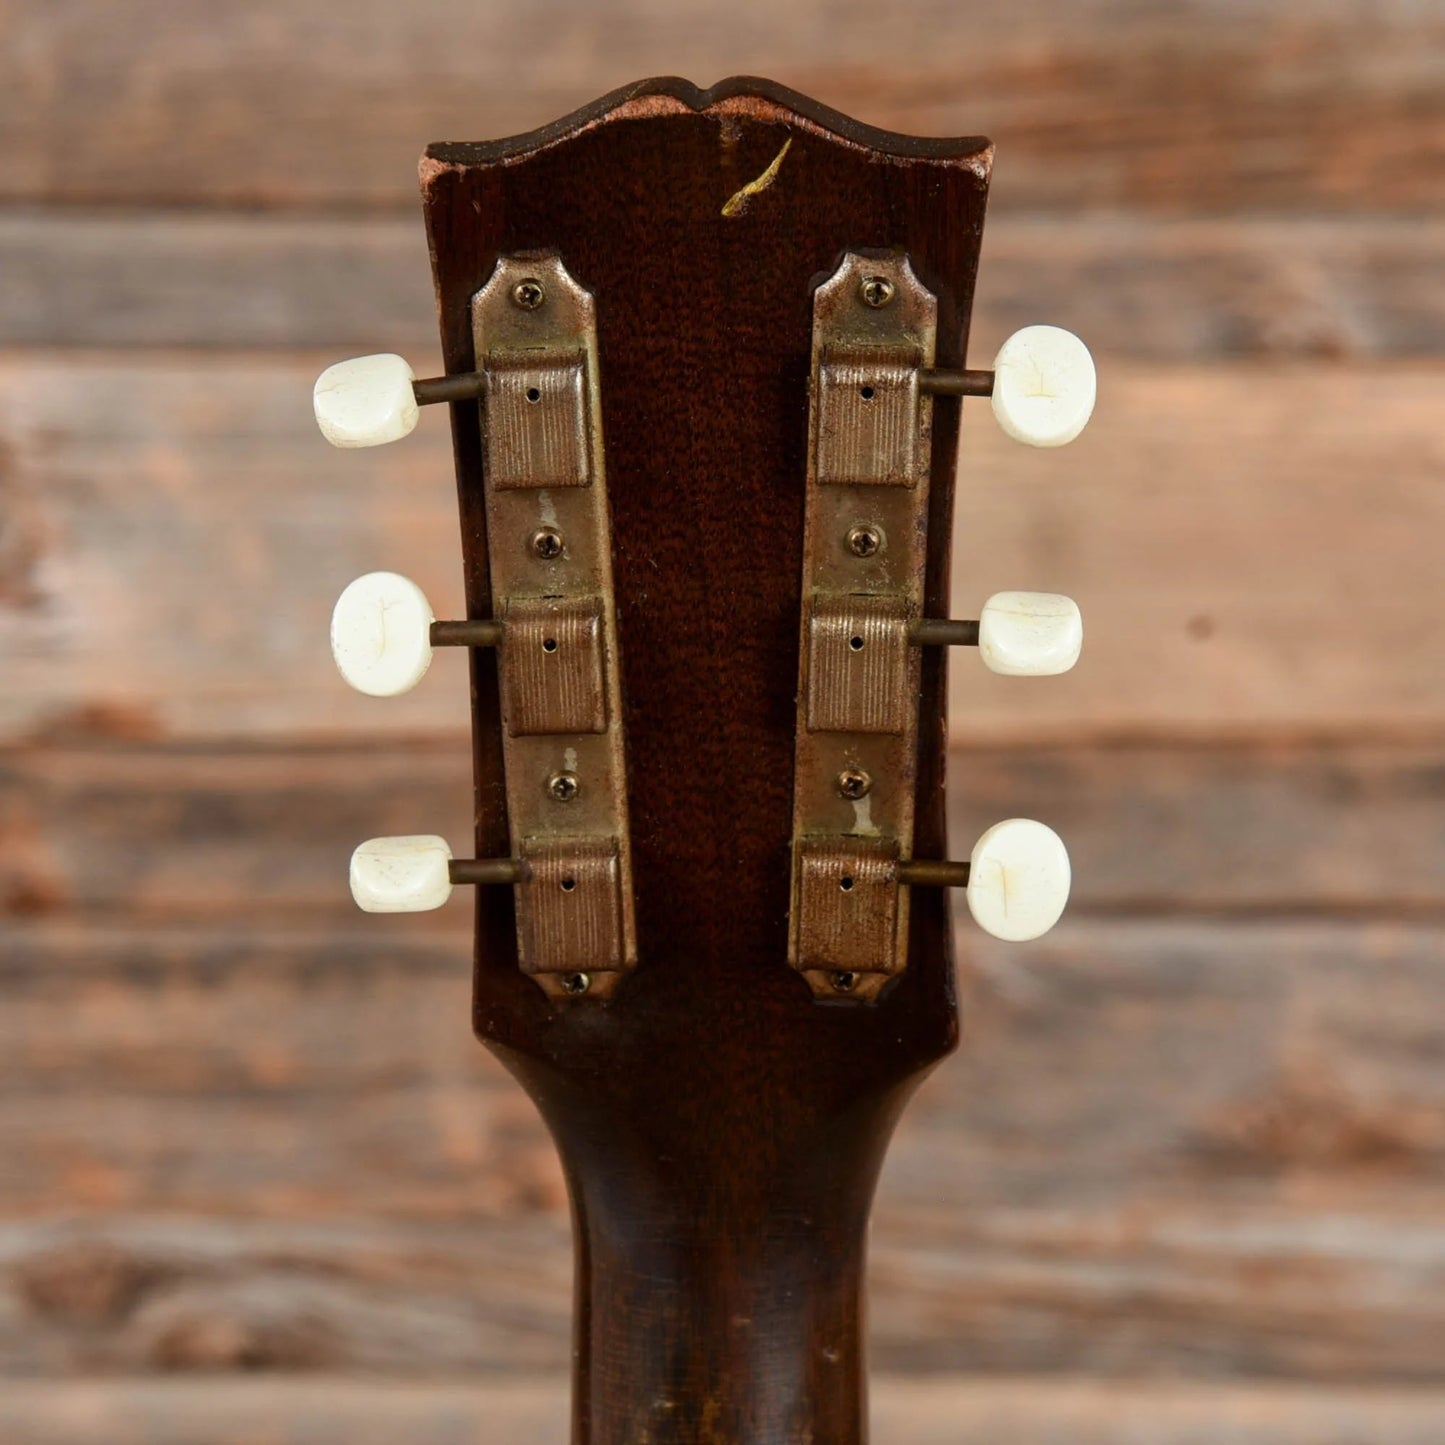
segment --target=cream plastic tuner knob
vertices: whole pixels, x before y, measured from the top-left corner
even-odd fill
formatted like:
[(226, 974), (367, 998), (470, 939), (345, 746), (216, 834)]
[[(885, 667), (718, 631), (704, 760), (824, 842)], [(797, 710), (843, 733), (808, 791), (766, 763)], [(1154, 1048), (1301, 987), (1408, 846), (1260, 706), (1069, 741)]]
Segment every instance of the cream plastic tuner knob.
[(387, 353), (371, 355), (339, 362), (325, 369), (314, 385), (313, 400), (316, 419), (322, 433), (332, 445), (344, 448), (370, 447), (396, 441), (410, 434), (417, 424), (418, 412), (412, 367), (401, 356)]
[(416, 584), (398, 573), (374, 572), (359, 577), (347, 586), (336, 603), (331, 622), (331, 644), (334, 660), (343, 678), (356, 690), (374, 696), (394, 696), (412, 689), (426, 673), (432, 658), (431, 625), (435, 617), (426, 596)]
[(1010, 591), (993, 594), (985, 603), (979, 617), (978, 644), (983, 663), (994, 673), (1017, 676), (1053, 676), (1069, 671), (1078, 660), (1084, 635), (1080, 609), (1071, 598), (1058, 594)]
[(1077, 437), (1090, 419), (1096, 399), (1096, 370), (1087, 346), (1072, 333), (1052, 325), (1031, 325), (1008, 337), (995, 358), (991, 398), (995, 416), (1002, 430), (1014, 440), (1036, 447), (1062, 446)]
[(1061, 838), (1047, 826), (1029, 819), (1010, 819), (993, 825), (980, 838), (972, 851), (966, 895), (968, 906), (976, 922), (985, 932), (1005, 941), (1027, 941), (1047, 933), (1059, 919), (1067, 903), (1071, 881), (1070, 860)]
[(353, 899), (364, 912), (389, 913), (427, 911), (441, 907), (451, 895), (450, 867), (452, 852), (445, 839), (434, 834), (375, 838), (358, 845), (351, 857), (349, 880)]

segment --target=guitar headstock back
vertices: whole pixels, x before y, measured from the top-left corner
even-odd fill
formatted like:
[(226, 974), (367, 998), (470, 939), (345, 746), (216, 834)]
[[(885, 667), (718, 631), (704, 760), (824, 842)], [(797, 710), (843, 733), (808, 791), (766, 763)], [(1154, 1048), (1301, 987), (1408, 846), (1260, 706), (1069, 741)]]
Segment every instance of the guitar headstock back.
[[(317, 382), (317, 419), (339, 446), (403, 437), (425, 403), (450, 403), (468, 617), (440, 622), (406, 578), (374, 573), (347, 588), (333, 620), (333, 650), (345, 676), (364, 691), (394, 693), (418, 681), (435, 645), (471, 647), (476, 857), (429, 835), (370, 840), (352, 858), (352, 892), (374, 911), (439, 906), (458, 882), (478, 886), (474, 1026), (532, 1092), (560, 1144), (579, 1228), (578, 1439), (633, 1438), (639, 1401), (689, 1396), (665, 1438), (694, 1440), (706, 1401), (728, 1398), (723, 1425), (750, 1438), (856, 1438), (861, 1234), (891, 1124), (913, 1085), (957, 1036), (945, 886), (966, 886), (974, 917), (1001, 937), (1032, 938), (1052, 924), (1068, 895), (1068, 858), (1050, 829), (1016, 818), (987, 831), (966, 863), (945, 857), (945, 647), (973, 643), (994, 671), (1044, 674), (1071, 667), (1082, 635), (1074, 603), (1050, 594), (998, 593), (972, 622), (947, 617), (955, 459), (963, 397), (988, 396), (1005, 431), (1040, 446), (1070, 440), (1093, 408), (1093, 364), (1068, 333), (1032, 326), (1008, 341), (990, 372), (964, 366), (992, 150), (984, 140), (916, 140), (863, 127), (766, 82), (734, 79), (707, 92), (665, 79), (622, 90), (544, 130), (505, 142), (430, 146), (421, 171), (446, 375), (419, 382), (397, 356), (339, 364)], [(783, 1387), (749, 1340), (795, 1348), (810, 1331), (835, 1341)], [(593, 1297), (637, 1337), (625, 1372), (616, 1371)]]
[[(974, 917), (1002, 937), (1031, 938), (1051, 925), (1068, 893), (1068, 856), (1044, 826), (1014, 819), (987, 832), (966, 864), (943, 858), (944, 645), (973, 642), (994, 671), (1047, 674), (1072, 667), (1082, 635), (1075, 604), (1053, 594), (997, 593), (974, 622), (947, 619), (953, 473), (961, 397), (988, 396), (1006, 432), (1040, 446), (1070, 441), (1093, 410), (1093, 366), (1080, 342), (1053, 327), (1028, 327), (1007, 342), (990, 372), (963, 367), (991, 155), (984, 140), (918, 140), (872, 131), (761, 81), (735, 80), (704, 94), (680, 81), (655, 81), (611, 96), (546, 130), (508, 142), (433, 145), (421, 163), (447, 374), (419, 382), (399, 356), (369, 357), (330, 368), (317, 383), (317, 419), (336, 445), (368, 445), (406, 435), (426, 402), (451, 403), (468, 618), (441, 622), (406, 578), (374, 573), (347, 588), (332, 624), (340, 668), (362, 690), (387, 694), (416, 683), (437, 644), (473, 647), (477, 857), (460, 861), (432, 835), (372, 840), (353, 857), (352, 888), (363, 908), (436, 907), (458, 882), (511, 885), (478, 901), (477, 1018), (483, 1034), (511, 1042), (570, 1036), (573, 1004), (609, 1004), (607, 1031), (682, 991), (690, 1005), (671, 1019), (684, 1040), (697, 1009), (716, 1019), (735, 1009), (803, 1048), (858, 1028), (892, 1040), (893, 1067), (917, 1072), (953, 1038), (946, 911), (934, 885), (966, 885)], [(818, 1002), (876, 1006), (848, 1023), (817, 1009)]]
[[(705, 95), (679, 82), (657, 82), (615, 95), (548, 131), (497, 145), (433, 145), (422, 167), (448, 374), (476, 370), (472, 302), (505, 258), (556, 258), (595, 301), (600, 420), (610, 524), (638, 967), (608, 1006), (618, 1028), (634, 1013), (652, 1038), (670, 1027), (704, 1049), (729, 1025), (768, 1038), (780, 1053), (813, 1050), (820, 1032), (869, 1030), (880, 1039), (910, 1039), (894, 1068), (918, 1067), (947, 1048), (953, 1032), (946, 905), (937, 892), (914, 901), (909, 966), (884, 1005), (888, 1019), (820, 1009), (787, 963), (814, 290), (850, 251), (904, 256), (937, 301), (938, 366), (962, 365), (988, 181), (990, 151), (984, 141), (899, 143), (758, 82), (730, 82)], [(558, 1014), (518, 972), (512, 899), (505, 890), (483, 890), (478, 915), (478, 1024), (518, 1041)], [(489, 618), (496, 608), (488, 549), (483, 408), (452, 408), (469, 615)], [(510, 853), (496, 654), (476, 653), (477, 856)], [(915, 852), (943, 856), (943, 654), (924, 657)], [(927, 610), (945, 614), (957, 404), (934, 408)], [(858, 1042), (838, 1042), (859, 1070)]]

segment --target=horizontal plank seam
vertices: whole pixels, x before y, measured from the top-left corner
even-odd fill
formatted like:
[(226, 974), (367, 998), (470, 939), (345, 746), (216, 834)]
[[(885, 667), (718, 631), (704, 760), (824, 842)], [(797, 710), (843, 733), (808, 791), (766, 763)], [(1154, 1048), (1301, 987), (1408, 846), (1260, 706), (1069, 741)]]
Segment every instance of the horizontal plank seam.
[[(1234, 1380), (1222, 1383), (1160, 1381), (1157, 1376), (1118, 1374), (1103, 1379), (1093, 1375), (1045, 1372), (960, 1375), (952, 1370), (906, 1373), (893, 1370), (874, 1375), (873, 1384), (888, 1393), (922, 1397), (992, 1400), (1046, 1396), (1062, 1399), (1089, 1397), (1123, 1403), (1241, 1401), (1310, 1405), (1381, 1403), (1408, 1405), (1429, 1404), (1445, 1410), (1445, 1387), (1407, 1383), (1373, 1384), (1369, 1382), (1321, 1385), (1306, 1378), (1268, 1381)], [(409, 1395), (422, 1399), (520, 1400), (569, 1389), (566, 1375), (517, 1372), (509, 1369), (505, 1376), (478, 1382), (457, 1377), (377, 1378), (325, 1371), (304, 1374), (218, 1375), (181, 1379), (101, 1374), (38, 1380), (7, 1379), (5, 1388), (33, 1399), (50, 1394), (60, 1399), (78, 1390), (160, 1397), (195, 1398), (217, 1393), (232, 1401), (245, 1397), (279, 1402), (289, 1396), (330, 1395), (394, 1398)]]
[[(421, 222), (421, 195), (419, 185), (415, 200), (343, 200), (331, 195), (311, 201), (255, 195), (190, 199), (173, 192), (134, 192), (125, 196), (25, 193), (15, 189), (0, 189), (0, 225), (8, 220), (63, 221), (174, 218), (184, 221), (212, 219), (245, 223), (292, 222), (296, 223)], [(1011, 201), (1002, 188), (990, 199), (988, 223), (1046, 228), (1066, 219), (1069, 226), (1096, 230), (1208, 228), (1230, 238), (1242, 228), (1279, 229), (1293, 226), (1324, 232), (1423, 227), (1445, 223), (1445, 214), (1416, 205), (1369, 207), (1347, 210), (1243, 204), (1215, 207), (1195, 204), (1183, 210), (1159, 205), (1117, 204), (1096, 212), (1082, 210), (1077, 199)]]
[[(337, 359), (325, 345), (247, 347), (233, 344), (215, 349), (173, 344), (141, 347), (89, 343), (72, 347), (63, 345), (17, 343), (0, 346), (0, 366), (22, 368), (46, 364), (58, 370), (113, 369), (118, 373), (226, 370), (289, 372), (319, 370)], [(1119, 377), (1157, 379), (1161, 377), (1222, 378), (1286, 377), (1304, 379), (1368, 376), (1376, 381), (1383, 377), (1438, 378), (1445, 373), (1445, 354), (1348, 357), (1244, 354), (1206, 357), (1152, 358), (1126, 353), (1112, 354), (1096, 350), (1096, 359), (1103, 358)]]
[[(470, 759), (471, 737), (464, 729), (413, 733), (278, 734), (163, 738), (114, 738), (66, 737), (0, 744), (0, 767), (37, 757), (113, 757), (117, 759), (208, 759), (289, 757), (365, 757), (384, 763), (420, 753), (454, 753), (462, 760)], [(972, 753), (1022, 753), (1045, 746), (1052, 751), (1076, 751), (1080, 754), (1145, 750), (1160, 753), (1232, 754), (1331, 751), (1399, 746), (1445, 748), (1445, 726), (1423, 724), (1394, 727), (1359, 727), (1337, 733), (1294, 727), (1223, 733), (1212, 728), (1195, 736), (1184, 731), (1117, 730), (1042, 743), (1036, 737), (1010, 735), (991, 742), (957, 737), (948, 746), (949, 757), (967, 758)]]
[[(52, 364), (58, 368), (107, 367), (133, 371), (138, 365), (156, 370), (221, 369), (231, 366), (253, 369), (297, 370), (301, 365), (323, 367), (337, 358), (325, 345), (203, 348), (173, 344), (139, 347), (89, 343), (73, 347), (53, 344), (37, 345), (21, 343), (0, 346), (0, 365)], [(1160, 375), (1188, 375), (1208, 377), (1288, 375), (1294, 377), (1355, 375), (1436, 377), (1445, 371), (1445, 354), (1351, 357), (1243, 354), (1239, 355), (1167, 359), (1098, 352), (1122, 373), (1157, 379)]]
[[(446, 960), (460, 951), (470, 957), (471, 913), (464, 909), (455, 922), (433, 924), (428, 934), (365, 933), (345, 904), (330, 908), (313, 904), (280, 905), (266, 901), (267, 926), (257, 926), (255, 909), (241, 905), (188, 909), (125, 910), (119, 917), (124, 929), (134, 934), (127, 942), (115, 937), (115, 947), (162, 946), (168, 936), (202, 943), (207, 935), (244, 924), (246, 941), (257, 949), (293, 946), (313, 949), (324, 942), (412, 954), (436, 953), (438, 971), (450, 972)], [(1204, 924), (1289, 927), (1316, 924), (1344, 928), (1392, 922), (1431, 929), (1445, 927), (1445, 906), (1437, 901), (1394, 900), (1380, 905), (1304, 899), (1230, 901), (1182, 898), (1176, 901), (1153, 899), (1078, 902), (1070, 905), (1067, 915), (1071, 922)], [(48, 913), (0, 915), (0, 938), (13, 948), (23, 945), (27, 934), (37, 940), (67, 926), (116, 932), (119, 911), (114, 904), (85, 907), (66, 906)], [(0, 979), (17, 971), (0, 959)]]
[[(1007, 731), (967, 733), (965, 724), (954, 717), (947, 752), (962, 759), (976, 752), (1025, 753), (1033, 749), (1068, 750), (1081, 753), (1141, 750), (1163, 753), (1239, 754), (1253, 752), (1332, 750), (1394, 746), (1445, 747), (1445, 728), (1437, 721), (1332, 726), (1274, 725), (1233, 728), (1172, 724), (1167, 727), (1077, 727), (1063, 721), (1058, 724), (1010, 723)], [(375, 736), (318, 732), (139, 739), (81, 735), (55, 738), (33, 737), (0, 744), (0, 767), (22, 758), (41, 756), (190, 757), (366, 756), (372, 758), (401, 757), (418, 750), (448, 751), (469, 755), (470, 735), (463, 729), (379, 733)]]

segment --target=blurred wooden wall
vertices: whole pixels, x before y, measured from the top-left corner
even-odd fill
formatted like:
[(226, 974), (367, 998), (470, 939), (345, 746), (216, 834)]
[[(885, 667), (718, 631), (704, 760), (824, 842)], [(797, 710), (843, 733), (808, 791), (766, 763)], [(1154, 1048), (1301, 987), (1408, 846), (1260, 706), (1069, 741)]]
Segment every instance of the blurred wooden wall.
[(1055, 454), (1010, 448), (982, 415), (966, 431), (960, 476), (958, 609), (1005, 585), (1063, 590), (1080, 599), (1090, 632), (1084, 662), (1068, 679), (1021, 685), (955, 662), (953, 799), (960, 847), (994, 817), (1031, 813), (1059, 826), (1075, 855), (1077, 902), (1053, 937), (1010, 949), (961, 929), (968, 1041), (913, 1107), (889, 1163), (874, 1229), (872, 1323), (882, 1445), (1436, 1445), (1445, 1435), (1445, 649), (1445, 7), (1436, 0), (715, 1), (13, 0), (0, 10), (0, 1439), (8, 1445), (511, 1445), (563, 1436), (570, 1255), (558, 1166), (529, 1105), (468, 1037), (468, 903), (419, 919), (359, 917), (344, 892), (347, 851), (371, 833), (467, 830), (464, 662), (444, 654), (416, 694), (383, 704), (346, 692), (326, 657), (329, 606), (353, 574), (384, 565), (416, 575), (442, 609), (460, 599), (448, 439), (431, 421), (404, 447), (343, 455), (323, 445), (308, 416), (311, 377), (338, 355), (396, 348), (426, 368), (437, 349), (414, 163), (425, 141), (516, 133), (643, 75), (765, 73), (875, 124), (920, 133), (988, 132), (999, 146), (975, 330), (977, 363), (1017, 324), (1048, 319), (1085, 334), (1101, 361), (1101, 403), (1085, 439)]

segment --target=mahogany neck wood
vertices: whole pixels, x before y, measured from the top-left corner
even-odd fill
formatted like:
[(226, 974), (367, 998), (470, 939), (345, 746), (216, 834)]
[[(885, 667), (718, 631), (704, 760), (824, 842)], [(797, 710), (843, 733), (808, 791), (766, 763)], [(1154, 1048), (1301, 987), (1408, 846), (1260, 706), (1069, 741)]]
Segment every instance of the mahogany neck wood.
[[(813, 288), (849, 250), (902, 250), (939, 300), (939, 367), (962, 367), (988, 178), (985, 141), (917, 141), (864, 128), (766, 82), (738, 80), (703, 93), (678, 80), (636, 85), (538, 133), (504, 143), (432, 146), (422, 168), (448, 373), (475, 368), (467, 306), (501, 255), (553, 250), (597, 300), (602, 418), (612, 519), (640, 962), (610, 1003), (553, 1006), (518, 970), (508, 890), (478, 892), (475, 1028), (531, 1092), (556, 1138), (569, 1184), (578, 1238), (574, 1445), (856, 1444), (866, 1437), (861, 1287), (866, 1219), (892, 1124), (919, 1078), (954, 1045), (956, 1026), (946, 897), (920, 889), (913, 903), (909, 968), (874, 1006), (820, 1003), (787, 964), (791, 805)], [(477, 857), (506, 853), (495, 658), (473, 655)], [(478, 406), (452, 407), (469, 617), (490, 617)], [(916, 846), (919, 856), (944, 856), (943, 765), (944, 658), (930, 649), (924, 665)], [(936, 399), (927, 612), (946, 617), (953, 470), (960, 400)]]

